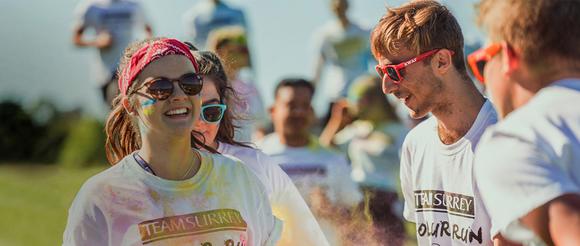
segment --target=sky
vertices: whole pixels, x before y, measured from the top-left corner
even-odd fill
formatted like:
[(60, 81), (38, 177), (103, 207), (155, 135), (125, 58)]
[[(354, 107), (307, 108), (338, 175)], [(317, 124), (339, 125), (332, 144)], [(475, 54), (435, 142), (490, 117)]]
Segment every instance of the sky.
[[(80, 107), (88, 114), (102, 118), (106, 115), (107, 109), (100, 100), (100, 95), (95, 82), (91, 77), (91, 63), (99, 56), (94, 49), (82, 49), (74, 47), (72, 43), (73, 11), (80, 0), (22, 0), (16, 1), (0, 0), (0, 100), (11, 99), (29, 106), (40, 100), (50, 100), (60, 108), (66, 110)], [(328, 0), (225, 0), (224, 2), (243, 8), (251, 30), (250, 37), (256, 82), (266, 106), (273, 102), (272, 91), (277, 81), (287, 76), (308, 78), (312, 77), (317, 56), (314, 37), (318, 29), (327, 22), (334, 20)], [(182, 16), (185, 11), (201, 0), (141, 0), (156, 35), (179, 38), (187, 38)], [(407, 1), (401, 0), (351, 0), (348, 14), (351, 19), (370, 29), (385, 12), (387, 6), (397, 6)], [(479, 41), (483, 43), (483, 36), (474, 24), (474, 11), (473, 4), (478, 0), (442, 0), (452, 11), (459, 21), (465, 35), (466, 43)], [(317, 114), (321, 114), (325, 105), (324, 99), (319, 97), (316, 101)]]

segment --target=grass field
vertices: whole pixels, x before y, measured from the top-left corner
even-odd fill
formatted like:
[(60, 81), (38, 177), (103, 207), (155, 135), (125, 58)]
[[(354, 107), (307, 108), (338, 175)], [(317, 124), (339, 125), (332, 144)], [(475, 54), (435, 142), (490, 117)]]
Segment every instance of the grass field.
[(84, 169), (64, 169), (57, 166), (20, 165), (1, 164), (0, 169), (0, 245), (13, 246), (58, 245), (62, 244), (62, 236), (66, 222), (68, 209), (82, 183), (89, 177), (107, 167), (104, 166)]

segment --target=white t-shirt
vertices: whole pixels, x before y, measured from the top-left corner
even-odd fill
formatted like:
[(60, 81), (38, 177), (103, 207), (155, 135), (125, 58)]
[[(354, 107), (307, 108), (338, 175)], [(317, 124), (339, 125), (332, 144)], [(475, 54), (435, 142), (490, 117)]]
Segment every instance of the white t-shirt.
[(297, 189), (288, 176), (273, 159), (265, 154), (261, 150), (240, 146), (236, 146), (220, 142), (217, 150), (222, 154), (239, 159), (253, 171), (266, 189), (275, 216), (284, 222), (284, 227), (281, 238), (277, 245), (329, 245), (316, 220)]
[(188, 32), (197, 47), (205, 47), (206, 45), (207, 39), (211, 31), (227, 26), (239, 26), (244, 27), (247, 31), (246, 19), (245, 21), (244, 13), (240, 10), (229, 6), (222, 2), (215, 4), (211, 1), (205, 0), (194, 6), (184, 14), (183, 19)]
[(123, 52), (126, 47), (131, 43), (141, 38), (143, 31), (147, 22), (144, 12), (141, 6), (138, 2), (127, 0), (84, 0), (76, 6), (75, 15), (76, 21), (78, 25), (94, 29), (96, 33), (103, 31), (109, 32), (112, 38), (112, 43), (110, 47), (103, 49), (99, 49), (100, 59), (95, 69), (99, 72), (96, 73), (98, 83), (108, 82), (108, 81), (116, 70)]
[(401, 185), (405, 201), (404, 216), (407, 220), (416, 223), (418, 241), (420, 245), (493, 245), (489, 235), (490, 219), (481, 199), (473, 177), (474, 150), (485, 129), (497, 121), (497, 116), (490, 102), (486, 100), (473, 125), (463, 138), (450, 145), (443, 144), (439, 138), (437, 128), (437, 120), (434, 116), (421, 123), (408, 134), (403, 145), (401, 157)]
[(281, 144), (276, 133), (273, 133), (266, 136), (259, 146), (265, 153), (271, 156), (275, 163), (279, 164), (282, 169), (288, 174), (306, 201), (309, 202), (309, 196), (313, 187), (322, 187), (326, 188), (328, 198), (334, 203), (349, 207), (358, 204), (362, 199), (362, 195), (355, 183), (351, 180), (350, 175), (351, 169), (344, 155), (325, 148), (320, 146), (316, 138), (311, 137), (309, 145), (304, 147), (290, 147)]
[(370, 31), (352, 22), (346, 29), (342, 27), (339, 21), (332, 21), (323, 26), (318, 32), (320, 35), (316, 37), (319, 44), (319, 51), (325, 62), (331, 66), (331, 70), (336, 72), (331, 80), (325, 79), (328, 82), (332, 81), (332, 83), (326, 83), (325, 91), (330, 98), (335, 98), (339, 96), (346, 97), (349, 87), (357, 77), (368, 72), (368, 63), (373, 61), (370, 51), (370, 42), (369, 44)]
[(492, 219), (491, 236), (495, 235), (500, 231), (505, 238), (526, 241), (532, 238), (521, 238), (516, 230), (511, 230), (512, 226), (517, 224), (518, 219), (534, 209), (551, 200), (567, 193), (573, 193), (580, 194), (580, 113), (577, 102), (580, 98), (580, 79), (568, 79), (556, 82), (540, 91), (524, 106), (511, 113), (501, 122), (487, 130), (477, 150), (476, 167), (476, 180)]
[(153, 175), (141, 168), (131, 154), (112, 167), (90, 178), (79, 191), (70, 209), (63, 245), (225, 245), (275, 245), (282, 229), (281, 222), (273, 216), (266, 192), (256, 176), (245, 165), (224, 156), (205, 153), (201, 153), (202, 157), (201, 167), (196, 175), (188, 180), (178, 181), (166, 180)]

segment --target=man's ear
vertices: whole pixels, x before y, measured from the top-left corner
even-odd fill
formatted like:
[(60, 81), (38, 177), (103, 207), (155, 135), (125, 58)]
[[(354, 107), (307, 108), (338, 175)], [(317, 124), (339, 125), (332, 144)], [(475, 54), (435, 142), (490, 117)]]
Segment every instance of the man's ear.
[(515, 71), (519, 69), (522, 61), (521, 60), (522, 58), (520, 52), (519, 52), (511, 45), (504, 41), (503, 43), (502, 41), (502, 73), (507, 76), (511, 76)]
[(444, 74), (453, 66), (452, 57), (453, 55), (451, 51), (446, 49), (441, 49), (436, 53), (432, 59), (432, 64), (434, 65), (434, 69), (436, 70), (438, 74)]
[(129, 101), (130, 100), (126, 97), (124, 97), (121, 102), (124, 108), (129, 115), (136, 115), (136, 111), (134, 107), (133, 106)]

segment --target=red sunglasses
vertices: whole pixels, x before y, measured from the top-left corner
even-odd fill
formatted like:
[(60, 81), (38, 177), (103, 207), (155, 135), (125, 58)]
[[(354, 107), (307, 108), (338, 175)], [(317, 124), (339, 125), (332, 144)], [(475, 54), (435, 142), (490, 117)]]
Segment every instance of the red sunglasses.
[(501, 43), (495, 43), (486, 47), (479, 49), (468, 56), (467, 59), (471, 73), (473, 74), (475, 78), (483, 84), (485, 83), (483, 73), (483, 71), (487, 62), (501, 51), (502, 47)]
[(433, 49), (435, 50), (428, 51), (413, 58), (407, 61), (394, 65), (393, 64), (389, 65), (377, 65), (375, 68), (381, 79), (386, 75), (395, 83), (399, 83), (403, 78), (400, 71), (406, 67), (423, 60), (439, 51), (441, 49)]

